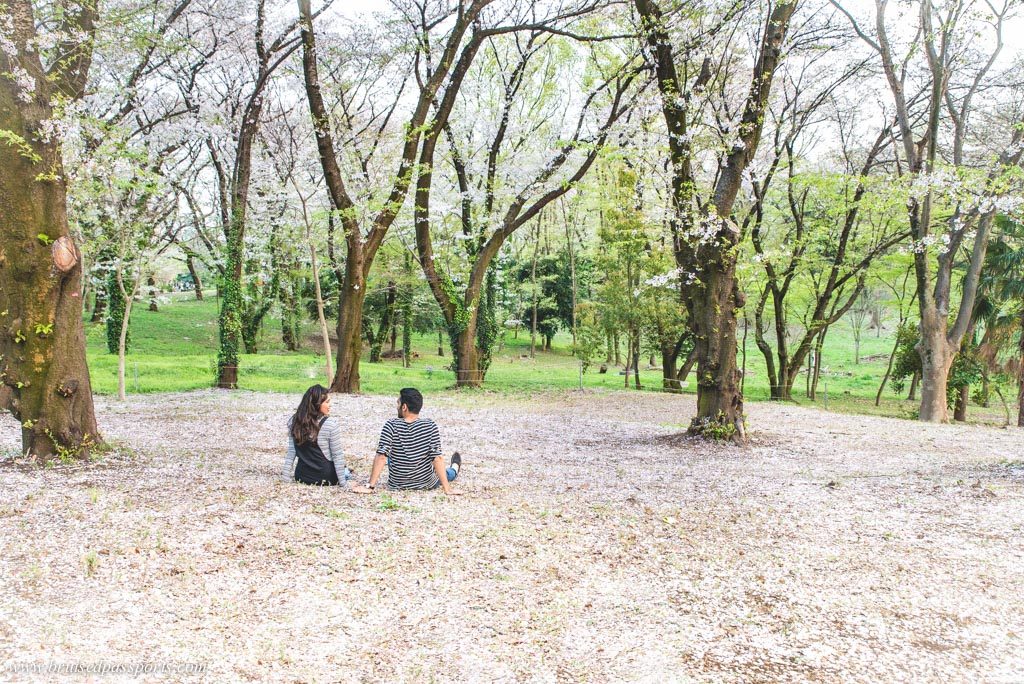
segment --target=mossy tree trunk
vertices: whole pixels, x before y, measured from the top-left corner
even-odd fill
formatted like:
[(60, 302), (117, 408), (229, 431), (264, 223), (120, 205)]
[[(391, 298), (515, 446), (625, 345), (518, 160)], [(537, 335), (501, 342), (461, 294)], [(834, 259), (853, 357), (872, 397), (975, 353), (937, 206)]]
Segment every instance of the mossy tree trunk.
[(68, 46), (66, 59), (46, 72), (34, 47), (36, 22), (29, 0), (9, 0), (4, 11), (10, 17), (15, 56), (0, 51), (0, 72), (9, 73), (16, 67), (26, 71), (35, 88), (28, 91), (14, 79), (0, 78), (0, 133), (6, 139), (0, 143), (0, 361), (0, 408), (9, 409), (22, 426), (22, 451), (45, 460), (55, 457), (82, 457), (100, 441), (86, 360), (81, 290), (82, 258), (69, 233), (66, 211), (66, 189), (59, 137), (42, 140), (38, 133), (54, 116), (51, 97), (57, 92), (72, 99), (81, 98), (91, 58), (91, 38), (97, 11), (87, 3), (64, 18), (67, 30), (86, 34), (83, 43)]

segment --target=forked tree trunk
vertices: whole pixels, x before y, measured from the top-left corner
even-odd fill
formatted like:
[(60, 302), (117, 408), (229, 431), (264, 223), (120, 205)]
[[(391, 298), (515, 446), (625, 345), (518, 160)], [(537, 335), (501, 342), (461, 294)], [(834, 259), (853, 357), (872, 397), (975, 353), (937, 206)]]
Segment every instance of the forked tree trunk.
[[(73, 100), (81, 95), (90, 59), (82, 46), (69, 52), (65, 71), (50, 77), (33, 78), (35, 90), (27, 95), (16, 80), (0, 76), (0, 130), (16, 137), (0, 144), (0, 364), (0, 408), (9, 410), (21, 425), (22, 451), (47, 461), (55, 456), (81, 458), (100, 441), (86, 360), (83, 321), (81, 255), (69, 234), (66, 210), (66, 190), (59, 136), (42, 139), (38, 132), (54, 119), (50, 99), (56, 88)], [(15, 31), (9, 37), (29, 74), (45, 74), (35, 49), (28, 44), (35, 39), (35, 20), (29, 0), (12, 0), (4, 11)], [(94, 10), (83, 9), (79, 28), (91, 34)], [(0, 74), (12, 72), (11, 59), (0, 49)]]
[(693, 349), (681, 367), (677, 375), (677, 379), (681, 384), (686, 381), (696, 362), (696, 353)]

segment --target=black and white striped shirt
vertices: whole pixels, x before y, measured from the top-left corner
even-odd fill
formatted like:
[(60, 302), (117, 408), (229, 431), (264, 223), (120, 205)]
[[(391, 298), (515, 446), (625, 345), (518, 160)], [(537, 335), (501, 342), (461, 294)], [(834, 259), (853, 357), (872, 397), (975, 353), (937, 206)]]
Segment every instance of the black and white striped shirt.
[(386, 422), (381, 433), (376, 453), (388, 456), (388, 487), (392, 489), (432, 489), (438, 487), (440, 483), (433, 467), (433, 458), (441, 455), (440, 436), (436, 425), (431, 419), (420, 419), (410, 422), (400, 418), (392, 418)]

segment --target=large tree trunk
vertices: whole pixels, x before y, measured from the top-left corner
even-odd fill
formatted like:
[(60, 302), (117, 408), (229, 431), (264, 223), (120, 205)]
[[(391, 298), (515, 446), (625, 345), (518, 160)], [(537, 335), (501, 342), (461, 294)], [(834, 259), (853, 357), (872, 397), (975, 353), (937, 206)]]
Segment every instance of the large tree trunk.
[[(17, 141), (0, 143), (0, 354), (0, 408), (9, 410), (21, 425), (23, 452), (47, 460), (55, 456), (74, 458), (86, 456), (91, 446), (100, 442), (86, 360), (83, 320), (81, 255), (69, 234), (66, 211), (66, 191), (59, 138), (38, 135), (53, 118), (50, 96), (57, 88), (73, 99), (81, 95), (89, 60), (76, 50), (69, 53), (67, 70), (52, 77), (34, 77), (35, 91), (27, 95), (13, 78), (0, 77), (0, 129), (16, 137)], [(35, 38), (32, 5), (26, 0), (13, 0), (4, 11), (14, 27), (13, 41), (21, 63), (32, 74), (44, 74), (35, 48), (26, 46)], [(93, 10), (81, 10), (81, 28), (91, 34)], [(0, 49), (0, 73), (11, 73), (11, 59)], [(77, 65), (79, 78), (69, 82), (68, 75)]]
[(921, 324), (921, 339), (918, 344), (918, 350), (922, 360), (921, 377), (921, 399), (919, 420), (930, 422), (949, 422), (948, 410), (947, 387), (948, 376), (955, 354), (946, 340), (945, 327), (936, 325), (928, 326)]
[(475, 325), (468, 327), (457, 336), (455, 345), (456, 359), (456, 387), (478, 387), (482, 385), (484, 378), (484, 373), (479, 366), (479, 351), (476, 345)]
[(742, 439), (745, 434), (743, 422), (743, 398), (739, 391), (740, 378), (737, 363), (736, 310), (742, 306), (741, 295), (736, 288), (734, 259), (727, 259), (730, 263), (705, 274), (706, 289), (698, 296), (693, 297), (691, 307), (691, 319), (694, 330), (697, 372), (697, 414), (691, 426), (691, 431), (704, 434), (712, 424), (724, 426), (726, 430)]
[(338, 393), (358, 393), (360, 389), (359, 365), (362, 348), (362, 314), (366, 291), (361, 249), (355, 253), (350, 252), (345, 262), (344, 276), (339, 295), (339, 310), (337, 328), (338, 347), (336, 361), (336, 372), (330, 391)]

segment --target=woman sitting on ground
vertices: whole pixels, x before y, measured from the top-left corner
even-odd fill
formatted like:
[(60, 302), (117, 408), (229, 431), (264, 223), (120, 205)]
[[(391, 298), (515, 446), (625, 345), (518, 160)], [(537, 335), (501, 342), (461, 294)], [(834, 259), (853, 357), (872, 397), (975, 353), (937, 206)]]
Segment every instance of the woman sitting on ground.
[(283, 479), (318, 485), (333, 485), (344, 484), (351, 475), (345, 466), (341, 435), (341, 429), (338, 419), (330, 417), (331, 399), (326, 388), (318, 384), (311, 387), (305, 392), (297, 410), (289, 422), (288, 448), (282, 473)]

